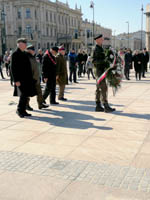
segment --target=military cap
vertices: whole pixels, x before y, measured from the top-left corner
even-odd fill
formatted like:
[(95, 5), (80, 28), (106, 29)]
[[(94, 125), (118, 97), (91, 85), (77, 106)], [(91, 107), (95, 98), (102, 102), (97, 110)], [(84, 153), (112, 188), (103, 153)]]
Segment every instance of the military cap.
[(60, 47), (59, 50), (60, 51), (65, 51), (65, 48), (64, 47)]
[(23, 42), (21, 43), (27, 43), (27, 39), (25, 38), (19, 38), (18, 40), (17, 38), (17, 43)]
[(101, 34), (97, 35), (95, 38), (94, 36), (94, 40), (98, 39), (104, 36)]
[(58, 50), (59, 48), (55, 46), (55, 47), (50, 48), (54, 51), (58, 52)]
[(31, 50), (35, 51), (35, 49), (33, 45), (29, 45), (28, 47), (27, 45), (27, 50)]

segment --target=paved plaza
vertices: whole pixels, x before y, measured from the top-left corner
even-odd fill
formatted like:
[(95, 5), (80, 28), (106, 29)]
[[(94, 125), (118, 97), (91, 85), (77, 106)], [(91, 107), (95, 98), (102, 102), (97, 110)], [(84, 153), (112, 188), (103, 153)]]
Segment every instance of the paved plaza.
[(114, 113), (95, 112), (95, 80), (84, 78), (79, 79), (79, 84), (71, 84), (67, 85), (65, 96), (68, 100), (67, 102), (60, 101), (59, 105), (52, 105), (47, 109), (39, 110), (35, 97), (31, 99), (31, 106), (35, 109), (32, 112), (32, 117), (24, 118), (20, 118), (15, 114), (18, 97), (13, 97), (13, 88), (10, 84), (8, 79), (4, 80), (0, 79), (0, 200), (150, 200), (150, 73), (145, 74), (147, 78), (137, 82), (132, 71), (131, 81), (123, 80), (122, 87), (114, 97), (111, 87), (109, 90), (109, 99), (111, 106), (117, 108)]

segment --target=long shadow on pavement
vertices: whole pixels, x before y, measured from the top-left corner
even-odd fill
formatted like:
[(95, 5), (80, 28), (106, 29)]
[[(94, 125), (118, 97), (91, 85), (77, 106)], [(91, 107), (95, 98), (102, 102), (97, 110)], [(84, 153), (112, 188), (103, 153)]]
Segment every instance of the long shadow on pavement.
[(140, 119), (150, 120), (150, 114), (142, 114), (128, 113), (124, 113), (120, 111), (116, 111), (112, 113), (112, 114), (124, 117), (128, 117)]
[[(59, 107), (69, 108), (71, 109), (84, 111), (95, 112), (95, 102), (93, 101), (88, 101), (74, 100), (70, 100), (67, 102), (71, 102), (77, 104), (77, 105), (62, 104), (59, 104)], [(124, 107), (123, 105), (114, 105), (110, 104), (111, 106)]]
[(105, 119), (95, 118), (94, 117), (90, 115), (73, 112), (63, 111), (59, 111), (52, 110), (46, 109), (48, 110), (36, 111), (38, 110), (32, 111), (36, 113), (36, 112), (46, 114), (50, 114), (55, 116), (59, 116), (57, 118), (45, 117), (37, 116), (39, 117), (33, 116), (29, 119), (32, 120), (34, 120), (46, 122), (57, 127), (69, 128), (85, 130), (89, 128), (92, 128), (104, 130), (112, 130), (112, 128), (111, 127), (101, 126), (96, 126), (92, 123), (87, 121), (87, 120), (104, 121), (105, 121)]

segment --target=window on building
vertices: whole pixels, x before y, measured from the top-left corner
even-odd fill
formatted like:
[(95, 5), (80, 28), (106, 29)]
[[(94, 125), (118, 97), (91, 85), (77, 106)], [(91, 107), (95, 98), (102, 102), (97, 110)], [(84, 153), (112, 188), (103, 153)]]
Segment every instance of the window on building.
[(38, 29), (38, 26), (36, 24), (35, 26), (35, 31), (39, 30)]
[(52, 22), (52, 13), (50, 13), (50, 22)]
[(53, 38), (53, 29), (51, 29), (51, 35)]
[(47, 45), (47, 49), (50, 49), (50, 43), (48, 41)]
[(46, 10), (46, 21), (48, 21), (48, 12)]
[(46, 33), (47, 31), (47, 36), (49, 36), (49, 28), (47, 26)]
[(37, 19), (37, 11), (35, 9), (35, 19)]
[(90, 32), (91, 31), (87, 30), (87, 38), (91, 37), (90, 36)]
[(21, 36), (22, 32), (22, 27), (18, 27), (18, 35)]
[(78, 39), (78, 33), (76, 31), (75, 35), (75, 39)]
[(18, 19), (21, 19), (21, 8), (18, 8), (17, 15)]
[(30, 25), (27, 25), (26, 28), (26, 32), (27, 34), (31, 34), (32, 33), (32, 29)]
[(26, 8), (26, 18), (31, 18), (31, 12), (30, 8)]
[(56, 14), (54, 12), (54, 22), (56, 22)]

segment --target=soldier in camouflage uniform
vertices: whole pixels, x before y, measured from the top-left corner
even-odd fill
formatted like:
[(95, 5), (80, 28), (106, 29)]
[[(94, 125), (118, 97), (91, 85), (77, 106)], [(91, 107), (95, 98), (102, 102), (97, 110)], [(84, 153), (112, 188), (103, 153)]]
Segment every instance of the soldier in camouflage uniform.
[[(94, 39), (96, 42), (96, 46), (93, 53), (93, 57), (94, 71), (95, 76), (97, 81), (98, 78), (104, 73), (105, 69), (108, 64), (102, 45), (104, 39), (102, 34), (101, 34), (94, 38)], [(115, 109), (110, 107), (108, 103), (108, 90), (107, 86), (106, 81), (104, 78), (99, 85), (96, 85), (96, 106), (95, 111), (100, 112), (111, 112), (115, 111)], [(103, 103), (104, 108), (102, 107), (101, 102)]]

